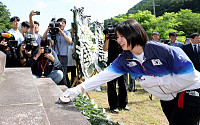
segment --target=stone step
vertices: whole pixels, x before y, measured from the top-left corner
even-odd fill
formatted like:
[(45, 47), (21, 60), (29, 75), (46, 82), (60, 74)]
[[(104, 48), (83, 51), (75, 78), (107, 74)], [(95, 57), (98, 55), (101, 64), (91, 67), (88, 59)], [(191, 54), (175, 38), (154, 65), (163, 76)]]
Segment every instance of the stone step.
[(45, 110), (43, 106), (42, 100), (39, 94), (37, 87), (33, 81), (33, 79), (30, 68), (5, 68), (5, 69), (4, 73), (0, 75), (0, 108), (1, 112), (0, 119), (0, 124), (3, 125), (12, 125), (16, 124), (25, 125), (29, 124), (32, 125), (38, 124), (43, 125), (49, 125), (50, 123), (46, 114)]
[(59, 104), (57, 103), (59, 95), (63, 92), (51, 79), (45, 78), (34, 79), (32, 76), (31, 69), (29, 68), (5, 68), (4, 73), (0, 74), (0, 108), (1, 112), (0, 119), (0, 125), (12, 125), (16, 124), (25, 125), (29, 124), (30, 125), (87, 125), (91, 125), (88, 121), (75, 107), (72, 102), (68, 104)]
[(66, 87), (64, 86), (60, 86), (60, 87), (53, 82), (50, 78), (38, 78), (40, 79), (35, 79), (36, 82), (35, 82), (37, 86), (43, 102), (43, 105), (51, 125), (91, 125), (89, 121), (81, 114), (79, 110), (75, 108), (74, 104), (71, 102), (67, 104), (58, 104), (58, 100), (59, 96), (62, 92), (61, 88), (65, 90), (66, 90)]

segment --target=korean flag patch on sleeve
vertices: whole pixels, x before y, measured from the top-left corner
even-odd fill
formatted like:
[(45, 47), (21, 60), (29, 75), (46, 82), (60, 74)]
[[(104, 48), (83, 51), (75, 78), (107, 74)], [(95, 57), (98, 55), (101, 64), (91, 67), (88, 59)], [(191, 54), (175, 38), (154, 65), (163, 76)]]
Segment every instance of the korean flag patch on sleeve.
[(162, 61), (161, 63), (160, 59), (153, 59), (151, 60), (153, 65), (155, 66), (156, 65), (162, 65)]

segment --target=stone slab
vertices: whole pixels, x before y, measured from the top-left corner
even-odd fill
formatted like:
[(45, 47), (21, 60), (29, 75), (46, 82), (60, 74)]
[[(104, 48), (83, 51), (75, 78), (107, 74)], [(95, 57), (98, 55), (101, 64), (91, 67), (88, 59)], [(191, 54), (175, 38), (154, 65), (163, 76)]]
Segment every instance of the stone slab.
[(0, 124), (3, 125), (14, 125), (18, 124), (22, 125), (26, 125), (30, 124), (31, 125), (35, 125), (39, 124), (42, 125), (46, 125), (50, 124), (47, 117), (46, 113), (44, 109), (43, 104), (36, 85), (34, 82), (30, 68), (5, 68), (5, 72), (1, 74), (0, 89), (0, 109), (1, 113), (0, 118)]
[(0, 74), (2, 74), (4, 72), (6, 63), (6, 56), (1, 50), (0, 53)]
[(50, 124), (47, 117), (44, 109), (42, 105), (32, 104), (19, 104), (17, 105), (12, 105), (0, 106), (1, 113), (0, 118), (0, 124), (3, 125), (50, 125)]
[(91, 125), (91, 123), (81, 114), (79, 110), (75, 108), (74, 104), (72, 102), (68, 104), (58, 104), (58, 100), (59, 96), (62, 92), (58, 85), (57, 85), (49, 78), (41, 78), (37, 79), (34, 80), (36, 80), (35, 82), (38, 87), (38, 89), (40, 93), (46, 113), (50, 122), (50, 124), (55, 125)]
[(58, 85), (58, 87), (63, 91), (65, 91), (69, 88), (65, 85)]
[(20, 104), (32, 103), (34, 104), (37, 103), (42, 103), (41, 98), (38, 91), (37, 87), (34, 82), (33, 79), (32, 73), (30, 68), (6, 68), (4, 73), (0, 75), (2, 76), (2, 78), (0, 82), (0, 105)]

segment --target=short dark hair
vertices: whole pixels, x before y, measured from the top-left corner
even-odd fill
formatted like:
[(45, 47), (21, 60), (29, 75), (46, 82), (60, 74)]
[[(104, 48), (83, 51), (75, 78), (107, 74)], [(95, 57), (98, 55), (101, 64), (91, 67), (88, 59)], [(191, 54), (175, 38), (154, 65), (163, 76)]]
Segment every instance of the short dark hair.
[(17, 16), (15, 16), (11, 18), (10, 21), (11, 22), (15, 21), (16, 18), (18, 22), (19, 20), (20, 22), (20, 18)]
[(154, 32), (153, 31), (152, 36), (154, 35), (156, 35), (160, 36), (159, 32)]
[(63, 22), (61, 21), (65, 22), (66, 25), (66, 19), (62, 18), (60, 18), (56, 20), (58, 21), (56, 22)]
[(200, 36), (200, 34), (196, 33), (192, 33), (190, 36), (190, 38), (194, 39), (196, 36)]
[(38, 21), (34, 21), (34, 24), (37, 24), (39, 27), (39, 22)]
[(171, 36), (176, 36), (177, 38), (177, 33), (175, 32), (170, 32), (169, 34), (169, 38)]
[(24, 23), (23, 21), (21, 25), (24, 27), (26, 27), (30, 28), (30, 25), (28, 21), (24, 21)]
[(143, 46), (147, 43), (148, 39), (148, 37), (144, 29), (143, 28), (137, 21), (133, 20), (128, 20), (126, 21), (125, 21), (117, 25), (116, 28), (115, 33), (117, 33), (117, 32), (125, 37), (127, 41), (128, 46), (132, 45), (132, 49), (133, 48), (137, 45), (139, 45)]

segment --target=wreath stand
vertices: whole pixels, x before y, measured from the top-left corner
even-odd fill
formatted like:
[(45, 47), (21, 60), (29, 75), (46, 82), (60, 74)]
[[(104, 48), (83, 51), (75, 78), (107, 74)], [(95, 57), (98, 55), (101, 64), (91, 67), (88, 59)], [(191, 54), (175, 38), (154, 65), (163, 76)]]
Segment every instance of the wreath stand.
[[(81, 80), (81, 76), (80, 69), (81, 71), (80, 65), (76, 60), (76, 78), (75, 76), (72, 86), (71, 84), (71, 88), (82, 83), (84, 81)], [(76, 27), (77, 24), (76, 23), (72, 23), (72, 36), (74, 36), (74, 32), (76, 32), (75, 35), (75, 41), (77, 41), (77, 31), (76, 33), (77, 29), (77, 25)], [(89, 92), (85, 92), (87, 95), (89, 99), (91, 99), (88, 93)], [(72, 37), (73, 42), (74, 41), (74, 37)], [(76, 45), (75, 43), (74, 45)], [(74, 47), (75, 49), (75, 46)]]
[[(70, 86), (73, 87), (76, 85), (78, 85), (82, 83), (83, 82), (80, 78), (80, 71), (78, 71), (79, 67), (79, 66), (76, 62), (76, 72), (77, 74), (75, 78), (74, 77), (74, 81), (72, 85)], [(89, 92), (85, 92), (87, 95), (89, 99), (91, 99), (88, 93)]]

